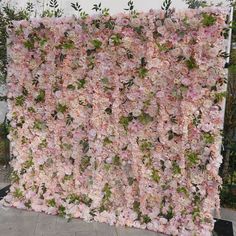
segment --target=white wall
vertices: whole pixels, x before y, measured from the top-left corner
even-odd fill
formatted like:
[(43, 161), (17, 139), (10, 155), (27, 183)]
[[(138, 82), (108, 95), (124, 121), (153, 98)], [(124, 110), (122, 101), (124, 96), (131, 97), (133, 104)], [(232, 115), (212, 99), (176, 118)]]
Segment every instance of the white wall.
[[(64, 11), (66, 15), (70, 15), (74, 13), (74, 11), (70, 6), (71, 2), (78, 2), (86, 12), (90, 13), (94, 13), (91, 10), (93, 4), (101, 2), (103, 7), (105, 7), (110, 8), (110, 12), (112, 13), (116, 13), (122, 11), (127, 6), (128, 0), (57, 0), (60, 5), (60, 7), (65, 10)], [(156, 9), (160, 9), (161, 6), (163, 2), (163, 0), (133, 0), (136, 9), (142, 11), (146, 11), (150, 9), (151, 8)], [(42, 8), (43, 3), (45, 7), (50, 0), (8, 0), (7, 2), (19, 7), (24, 7), (26, 4), (26, 2), (31, 2), (35, 4), (38, 8)], [(184, 0), (172, 0), (172, 7), (174, 7), (178, 9), (186, 8), (186, 3), (185, 5)], [(220, 2), (227, 3), (227, 0), (206, 0), (209, 2), (213, 2), (211, 3), (216, 4)]]

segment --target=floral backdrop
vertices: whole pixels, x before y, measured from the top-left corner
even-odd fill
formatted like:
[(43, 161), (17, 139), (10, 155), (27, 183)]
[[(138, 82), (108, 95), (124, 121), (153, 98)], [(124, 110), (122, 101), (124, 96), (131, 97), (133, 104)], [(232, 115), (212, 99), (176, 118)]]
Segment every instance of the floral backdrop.
[(218, 191), (221, 181), (217, 171), (222, 160), (220, 153), (221, 133), (223, 121), (223, 99), (225, 95), (224, 44), (224, 35), (226, 11), (220, 8), (206, 8), (199, 10), (189, 10), (174, 12), (169, 16), (162, 10), (131, 14), (85, 16), (79, 19), (73, 18), (50, 19), (46, 18), (15, 22), (8, 30), (9, 35), (8, 46), (8, 102), (9, 108), (8, 117), (11, 121), (10, 139), (14, 158), (11, 162), (13, 168), (11, 191), (3, 200), (3, 205), (55, 214), (69, 218), (73, 217), (119, 225), (124, 225), (152, 230), (174, 235), (211, 235), (213, 224), (212, 210), (219, 207)]

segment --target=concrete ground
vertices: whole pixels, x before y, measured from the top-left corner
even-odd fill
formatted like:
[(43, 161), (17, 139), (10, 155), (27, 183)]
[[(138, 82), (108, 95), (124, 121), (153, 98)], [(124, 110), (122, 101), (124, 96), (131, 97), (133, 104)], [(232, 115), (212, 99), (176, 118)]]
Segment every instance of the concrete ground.
[(27, 211), (11, 208), (0, 208), (0, 236), (160, 236), (164, 234), (157, 234), (157, 233), (145, 230), (141, 230), (132, 228), (116, 227), (101, 223), (93, 222), (88, 223), (77, 219), (73, 219), (67, 223), (67, 220), (61, 217), (55, 216), (46, 215), (46, 214)]
[[(93, 222), (88, 223), (78, 219), (73, 219), (68, 222), (67, 220), (61, 217), (48, 215), (43, 213), (39, 213), (30, 211), (21, 210), (13, 208), (7, 208), (3, 207), (5, 208), (0, 208), (0, 236), (165, 236), (162, 234), (156, 233), (151, 231), (132, 228), (118, 227), (110, 226), (106, 224), (101, 223)], [(222, 219), (233, 221), (234, 227), (234, 233), (236, 236), (236, 211), (231, 210), (227, 209), (221, 209)]]

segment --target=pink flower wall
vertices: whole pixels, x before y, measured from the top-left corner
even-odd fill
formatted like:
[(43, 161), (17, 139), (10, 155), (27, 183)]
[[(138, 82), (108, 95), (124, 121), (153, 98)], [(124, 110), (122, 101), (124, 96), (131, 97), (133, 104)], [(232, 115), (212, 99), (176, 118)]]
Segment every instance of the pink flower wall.
[(8, 117), (11, 121), (10, 139), (14, 158), (11, 162), (13, 168), (11, 192), (3, 199), (4, 205), (64, 216), (81, 218), (87, 221), (93, 220), (106, 223), (147, 229), (174, 235), (209, 235), (213, 227), (212, 210), (219, 207), (219, 188), (221, 180), (217, 173), (222, 160), (220, 153), (221, 132), (223, 121), (223, 98), (225, 93), (224, 46), (224, 37), (222, 32), (225, 27), (226, 12), (219, 8), (206, 8), (201, 10), (190, 10), (175, 12), (170, 18), (165, 16), (165, 11), (151, 11), (147, 13), (141, 13), (135, 18), (126, 14), (121, 14), (114, 16), (95, 16), (84, 19), (65, 18), (53, 19), (47, 18), (16, 22), (9, 28), (8, 53), (9, 58), (8, 77), (8, 100), (9, 110)]

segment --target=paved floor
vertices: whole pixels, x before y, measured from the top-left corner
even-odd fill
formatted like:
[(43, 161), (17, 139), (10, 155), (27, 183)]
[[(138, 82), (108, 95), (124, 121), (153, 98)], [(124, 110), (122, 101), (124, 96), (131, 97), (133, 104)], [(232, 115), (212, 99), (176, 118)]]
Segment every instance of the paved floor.
[[(3, 207), (5, 208), (0, 208), (0, 236), (164, 236), (163, 234), (159, 234), (151, 231), (132, 228), (116, 227), (101, 223), (94, 222), (88, 223), (81, 220), (73, 219), (67, 223), (67, 220), (61, 217), (55, 216), (51, 216), (46, 214), (29, 211), (21, 210), (13, 208), (7, 208)], [(234, 227), (234, 232), (235, 236), (236, 236), (236, 211), (231, 210), (227, 209), (221, 209), (222, 219), (233, 221)]]
[(27, 211), (11, 208), (0, 208), (0, 236), (160, 236), (164, 234), (159, 234), (150, 231), (131, 228), (114, 227), (109, 225), (95, 222), (87, 223), (81, 220), (73, 219), (67, 223), (66, 219), (56, 216), (52, 216), (41, 213), (38, 213)]

